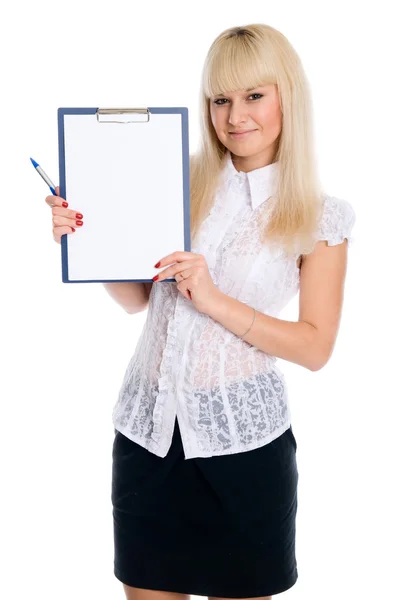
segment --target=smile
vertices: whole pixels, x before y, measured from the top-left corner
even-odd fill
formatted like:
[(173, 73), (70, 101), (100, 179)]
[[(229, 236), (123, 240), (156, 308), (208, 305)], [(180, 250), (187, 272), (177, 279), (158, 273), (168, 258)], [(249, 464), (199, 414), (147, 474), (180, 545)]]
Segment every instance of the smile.
[(241, 139), (247, 136), (256, 131), (257, 130), (247, 130), (247, 131), (235, 133), (229, 133), (229, 135), (235, 139)]

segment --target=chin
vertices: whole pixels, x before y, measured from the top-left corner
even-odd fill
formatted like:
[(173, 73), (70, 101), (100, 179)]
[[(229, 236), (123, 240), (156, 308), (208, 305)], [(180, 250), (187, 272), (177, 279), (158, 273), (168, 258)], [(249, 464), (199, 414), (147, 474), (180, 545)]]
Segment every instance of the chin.
[(248, 147), (244, 147), (244, 145), (238, 144), (237, 145), (229, 144), (231, 145), (226, 147), (234, 154), (234, 155), (242, 157), (246, 157), (255, 155), (259, 153), (260, 153), (260, 149), (256, 148)]

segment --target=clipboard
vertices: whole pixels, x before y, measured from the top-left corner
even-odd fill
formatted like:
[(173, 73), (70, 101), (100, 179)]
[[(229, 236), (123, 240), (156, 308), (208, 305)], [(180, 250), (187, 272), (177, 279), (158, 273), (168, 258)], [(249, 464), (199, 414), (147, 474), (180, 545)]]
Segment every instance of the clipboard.
[[(187, 107), (117, 108), (80, 108), (60, 107), (58, 113), (59, 170), (60, 195), (68, 201), (69, 207), (83, 214), (83, 227), (75, 227), (75, 232), (61, 236), (62, 282), (69, 283), (151, 282), (155, 273), (154, 264), (163, 257), (178, 250), (190, 251), (190, 200), (188, 111)], [(162, 282), (176, 281), (173, 277)]]

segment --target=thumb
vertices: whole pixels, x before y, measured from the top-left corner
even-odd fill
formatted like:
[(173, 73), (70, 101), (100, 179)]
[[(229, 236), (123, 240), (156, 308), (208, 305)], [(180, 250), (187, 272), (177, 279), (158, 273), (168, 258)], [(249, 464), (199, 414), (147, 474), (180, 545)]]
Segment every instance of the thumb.
[(55, 189), (56, 195), (59, 196), (60, 194), (60, 190), (59, 186), (56, 186)]

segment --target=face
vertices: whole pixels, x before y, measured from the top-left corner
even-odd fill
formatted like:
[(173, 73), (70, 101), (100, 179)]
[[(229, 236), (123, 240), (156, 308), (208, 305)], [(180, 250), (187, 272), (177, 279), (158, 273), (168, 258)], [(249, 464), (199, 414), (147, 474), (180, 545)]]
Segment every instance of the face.
[(210, 110), (212, 122), (219, 140), (232, 154), (233, 162), (238, 170), (247, 172), (271, 164), (274, 158), (282, 125), (282, 115), (280, 107), (277, 86), (272, 84), (246, 91), (242, 90), (222, 95), (213, 96), (210, 100)]

